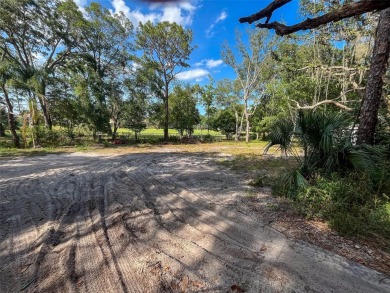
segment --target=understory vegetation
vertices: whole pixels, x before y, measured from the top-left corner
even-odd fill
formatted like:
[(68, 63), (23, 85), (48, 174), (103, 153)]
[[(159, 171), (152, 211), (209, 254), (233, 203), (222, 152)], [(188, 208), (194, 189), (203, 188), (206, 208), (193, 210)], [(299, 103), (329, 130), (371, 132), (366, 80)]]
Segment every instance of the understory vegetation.
[(390, 180), (389, 145), (357, 145), (353, 143), (351, 120), (347, 115), (331, 112), (307, 112), (299, 111), (295, 120), (287, 119), (277, 121), (270, 129), (269, 143), (265, 148), (265, 153), (273, 146), (278, 145), (282, 153), (296, 159), (297, 167), (282, 173), (274, 185), (274, 193), (291, 198), (296, 204), (297, 209), (304, 215), (310, 218), (321, 218), (326, 220), (339, 232), (346, 235), (361, 235), (367, 237), (386, 239), (387, 247), (390, 242)]

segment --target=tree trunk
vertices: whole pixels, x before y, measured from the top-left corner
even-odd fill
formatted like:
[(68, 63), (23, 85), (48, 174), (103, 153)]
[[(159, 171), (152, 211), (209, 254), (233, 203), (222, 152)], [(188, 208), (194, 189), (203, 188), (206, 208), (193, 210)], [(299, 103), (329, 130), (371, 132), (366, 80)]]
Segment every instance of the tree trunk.
[(237, 132), (238, 138), (238, 140), (241, 140), (241, 135), (243, 123), (244, 112), (241, 116), (241, 119), (238, 134)]
[(0, 122), (0, 137), (5, 137), (5, 128), (3, 124), (3, 123)]
[(5, 99), (8, 111), (8, 122), (11, 133), (13, 137), (14, 145), (16, 148), (20, 148), (20, 141), (16, 131), (15, 122), (13, 111), (13, 106), (9, 98), (7, 89), (6, 89), (4, 84), (2, 84), (2, 90), (4, 94)]
[(238, 141), (239, 139), (239, 118), (238, 111), (235, 110), (236, 129), (235, 140)]
[(251, 115), (249, 115), (247, 107), (248, 107), (247, 102), (246, 100), (245, 105), (244, 111), (246, 122), (246, 141), (248, 144), (249, 140), (249, 133), (250, 127), (249, 116)]
[(116, 139), (117, 131), (119, 127), (119, 121), (118, 117), (114, 117), (113, 121), (113, 125), (112, 140), (115, 140)]
[(117, 128), (115, 121), (114, 123), (114, 128), (112, 134), (112, 140), (115, 140), (116, 138), (117, 131), (118, 127)]
[(168, 96), (169, 98), (168, 89), (168, 85), (166, 82), (165, 88), (164, 99), (165, 113), (164, 130), (164, 141), (168, 141), (169, 139), (168, 129), (169, 127), (169, 113)]
[(52, 128), (52, 121), (50, 113), (49, 108), (46, 97), (46, 86), (44, 82), (41, 85), (41, 93), (38, 93), (38, 98), (42, 111), (44, 119), (45, 124), (45, 128), (46, 127), (51, 130)]
[(374, 143), (375, 128), (378, 120), (378, 112), (382, 95), (382, 89), (386, 72), (388, 66), (388, 62), (390, 49), (390, 7), (381, 12), (377, 29), (371, 64), (368, 76), (365, 95), (363, 100), (359, 117), (359, 125), (357, 133), (357, 144), (361, 144), (365, 143), (370, 144)]
[(209, 128), (210, 118), (210, 113), (209, 112), (210, 110), (208, 106), (207, 113), (207, 118), (208, 116), (207, 121), (207, 133), (209, 136), (209, 132), (210, 128), (209, 130), (210, 126)]
[(40, 135), (38, 128), (37, 130), (38, 117), (37, 112), (37, 108), (35, 96), (33, 96), (30, 92), (29, 107), (29, 126), (31, 130), (32, 141), (34, 149), (40, 147), (39, 143), (40, 139), (39, 135)]

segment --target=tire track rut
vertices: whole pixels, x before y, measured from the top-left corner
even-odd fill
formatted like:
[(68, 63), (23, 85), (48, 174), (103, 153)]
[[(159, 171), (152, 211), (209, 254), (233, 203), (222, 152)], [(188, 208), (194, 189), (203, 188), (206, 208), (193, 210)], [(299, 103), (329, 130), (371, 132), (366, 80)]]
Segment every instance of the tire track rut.
[(0, 241), (0, 292), (154, 292), (233, 292), (241, 287), (248, 292), (390, 292), (390, 280), (382, 274), (365, 268), (316, 247), (289, 239), (248, 215), (238, 212), (235, 207), (248, 189), (239, 176), (215, 164), (212, 157), (177, 153), (158, 153), (100, 157), (92, 154), (69, 154), (11, 160), (0, 166)]

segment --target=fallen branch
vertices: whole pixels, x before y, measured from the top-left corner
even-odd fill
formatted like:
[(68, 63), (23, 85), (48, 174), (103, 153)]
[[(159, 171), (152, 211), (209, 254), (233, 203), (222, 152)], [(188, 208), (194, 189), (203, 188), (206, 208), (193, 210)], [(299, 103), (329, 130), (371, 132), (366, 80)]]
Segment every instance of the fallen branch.
[(297, 105), (297, 109), (314, 109), (321, 105), (326, 104), (332, 104), (344, 110), (349, 112), (353, 111), (353, 109), (347, 106), (333, 100), (326, 100), (322, 101), (310, 106), (300, 106), (300, 105), (297, 101), (293, 100), (296, 104)]

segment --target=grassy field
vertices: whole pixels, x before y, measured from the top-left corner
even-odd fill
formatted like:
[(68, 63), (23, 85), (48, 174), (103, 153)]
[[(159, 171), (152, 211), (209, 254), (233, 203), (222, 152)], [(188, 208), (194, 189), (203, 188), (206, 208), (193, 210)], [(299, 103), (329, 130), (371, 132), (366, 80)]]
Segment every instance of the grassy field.
[[(144, 135), (159, 135), (163, 136), (164, 132), (163, 129), (149, 128), (147, 128), (141, 132), (141, 136)], [(126, 128), (119, 128), (117, 132), (119, 133), (117, 134), (129, 134), (134, 135), (134, 132)], [(195, 129), (193, 135), (207, 135), (207, 129), (203, 129), (202, 131), (198, 129)], [(212, 130), (210, 130), (209, 134), (213, 136), (220, 135), (222, 136), (223, 134), (219, 132)], [(174, 129), (169, 129), (169, 135), (178, 135), (178, 131)]]
[[(213, 153), (223, 153), (235, 156), (255, 156), (262, 157), (264, 148), (267, 142), (255, 140), (248, 143), (241, 141), (229, 141), (225, 140), (223, 141), (208, 143), (197, 143), (183, 144), (179, 142), (175, 143), (159, 143), (157, 144), (143, 143), (128, 145), (97, 144), (97, 143), (66, 147), (53, 147), (34, 149), (18, 149), (6, 147), (0, 147), (0, 157), (29, 156), (55, 153), (72, 152), (76, 152), (81, 151), (86, 152), (90, 151), (108, 154), (122, 154), (139, 152), (158, 151), (162, 145), (166, 147), (171, 147), (179, 152)], [(274, 148), (268, 154), (280, 154)]]

